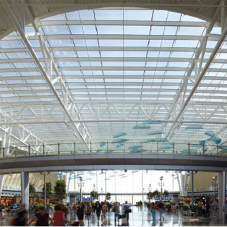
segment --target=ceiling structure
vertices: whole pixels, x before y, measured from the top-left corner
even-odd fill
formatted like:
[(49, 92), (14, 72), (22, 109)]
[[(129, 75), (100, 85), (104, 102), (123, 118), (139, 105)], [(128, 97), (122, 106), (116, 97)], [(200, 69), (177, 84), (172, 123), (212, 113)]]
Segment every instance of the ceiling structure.
[(125, 141), (132, 151), (142, 147), (141, 143), (156, 142), (180, 142), (187, 146), (188, 141), (203, 146), (204, 142), (213, 149), (212, 145), (222, 145), (226, 139), (226, 115), (227, 111), (226, 94), (227, 49), (226, 44), (226, 6), (225, 1), (116, 1), (14, 1), (1, 0), (0, 11), (0, 29), (1, 33), (0, 50), (0, 112), (1, 118), (0, 127), (3, 147), (19, 144), (26, 146), (30, 143), (34, 152), (42, 144), (71, 143), (76, 142), (91, 150), (106, 149), (106, 141), (111, 142), (112, 146), (122, 147)]

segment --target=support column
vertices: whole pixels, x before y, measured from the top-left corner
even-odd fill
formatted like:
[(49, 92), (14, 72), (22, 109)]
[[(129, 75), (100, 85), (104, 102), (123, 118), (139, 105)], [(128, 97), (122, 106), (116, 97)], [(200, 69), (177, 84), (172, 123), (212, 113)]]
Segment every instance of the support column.
[(4, 180), (4, 175), (0, 175), (0, 197), (2, 193), (2, 189)]
[(25, 209), (27, 209), (28, 211), (29, 207), (29, 172), (21, 172), (21, 203), (24, 204), (25, 204)]
[(225, 13), (225, 0), (221, 0), (221, 31), (223, 32), (225, 28), (225, 22), (226, 18)]
[(193, 203), (194, 197), (193, 199), (194, 194), (193, 196), (194, 192), (194, 188), (193, 185), (194, 187), (193, 183), (194, 185), (193, 176), (193, 170), (192, 173), (192, 181), (191, 188), (192, 186), (191, 191), (192, 205), (192, 209), (193, 207)]
[(218, 196), (219, 212), (219, 218), (224, 219), (225, 217), (225, 215), (223, 211), (223, 207), (225, 203), (226, 199), (226, 172), (224, 171), (222, 172), (218, 172)]

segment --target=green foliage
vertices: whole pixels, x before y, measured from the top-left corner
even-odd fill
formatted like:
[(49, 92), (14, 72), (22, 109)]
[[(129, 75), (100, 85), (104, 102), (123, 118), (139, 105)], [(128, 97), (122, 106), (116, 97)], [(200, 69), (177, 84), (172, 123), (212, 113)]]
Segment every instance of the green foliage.
[(147, 193), (147, 198), (149, 201), (150, 203), (150, 200), (154, 197), (154, 193), (150, 192)]
[(166, 190), (164, 190), (163, 195), (163, 196), (168, 197), (169, 196), (169, 192)]
[(106, 193), (106, 200), (110, 200), (111, 198), (111, 193)]
[[(51, 191), (53, 191), (51, 182), (46, 182), (46, 197), (47, 199), (51, 199), (53, 196), (53, 192)], [(44, 186), (43, 184), (42, 193), (42, 198), (44, 198)]]
[(186, 211), (190, 209), (190, 205), (186, 203), (184, 203), (183, 206), (183, 210)]
[(161, 193), (157, 190), (153, 191), (154, 198), (156, 196), (160, 197), (158, 196), (161, 196)]
[(93, 196), (94, 200), (99, 198), (97, 197), (99, 196), (97, 191), (91, 191), (90, 194), (92, 198)]
[(35, 188), (34, 184), (29, 184), (29, 193), (31, 196), (33, 203), (34, 205), (34, 198), (37, 197), (36, 189)]
[(67, 195), (66, 190), (66, 185), (65, 180), (61, 179), (59, 180), (58, 181), (57, 179), (56, 184), (54, 188), (54, 192), (56, 197), (57, 198), (62, 201), (62, 199), (65, 199)]
[(171, 205), (169, 204), (171, 203), (167, 202), (163, 204), (165, 205), (164, 206), (167, 208)]

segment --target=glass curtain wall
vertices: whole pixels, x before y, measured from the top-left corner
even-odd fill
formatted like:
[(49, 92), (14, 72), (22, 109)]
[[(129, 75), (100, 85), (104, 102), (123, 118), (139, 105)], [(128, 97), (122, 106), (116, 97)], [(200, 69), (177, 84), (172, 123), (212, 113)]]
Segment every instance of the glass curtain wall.
[[(146, 200), (146, 195), (142, 195), (142, 193), (146, 194), (150, 191), (159, 190), (160, 192), (160, 187), (159, 183), (160, 181), (160, 177), (163, 176), (163, 180), (164, 184), (163, 190), (174, 191), (179, 191), (179, 189), (177, 181), (174, 177), (174, 171), (151, 171), (141, 170), (127, 171), (128, 172), (123, 171), (96, 171), (78, 172), (70, 179), (69, 186), (69, 192), (79, 191), (78, 182), (78, 177), (82, 177), (84, 183), (83, 190), (84, 193), (89, 193), (95, 189), (100, 194), (99, 200), (105, 200), (105, 194), (108, 192), (112, 194), (111, 201), (116, 201), (123, 202), (125, 201), (134, 202), (142, 200)], [(112, 195), (116, 193), (120, 195)]]

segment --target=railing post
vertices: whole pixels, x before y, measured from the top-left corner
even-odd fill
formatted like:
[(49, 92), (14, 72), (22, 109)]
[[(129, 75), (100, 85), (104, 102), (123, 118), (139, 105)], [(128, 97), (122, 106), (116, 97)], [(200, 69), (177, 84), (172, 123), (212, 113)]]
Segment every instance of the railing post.
[(29, 143), (28, 147), (29, 157), (31, 154), (31, 148)]
[(45, 146), (43, 142), (43, 155), (45, 155)]
[(107, 155), (108, 153), (108, 140), (107, 142)]
[(174, 141), (173, 143), (173, 155), (174, 153)]
[(190, 141), (188, 144), (188, 155), (190, 155)]
[(58, 141), (58, 155), (60, 155), (60, 143)]
[(140, 141), (140, 153), (142, 153), (142, 141)]
[(17, 146), (15, 152), (15, 157), (17, 157)]
[(158, 141), (157, 143), (157, 155), (158, 153)]
[(76, 143), (74, 141), (74, 155), (76, 152)]
[(90, 143), (90, 155), (92, 151), (91, 146), (91, 140)]
[(203, 144), (203, 155), (204, 157), (205, 148), (205, 144)]
[(217, 146), (217, 157), (218, 155), (218, 144)]
[(5, 148), (3, 146), (3, 158), (5, 158)]

